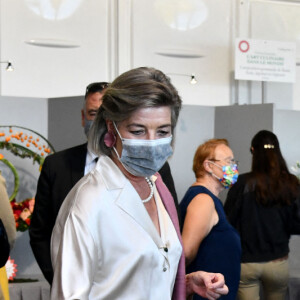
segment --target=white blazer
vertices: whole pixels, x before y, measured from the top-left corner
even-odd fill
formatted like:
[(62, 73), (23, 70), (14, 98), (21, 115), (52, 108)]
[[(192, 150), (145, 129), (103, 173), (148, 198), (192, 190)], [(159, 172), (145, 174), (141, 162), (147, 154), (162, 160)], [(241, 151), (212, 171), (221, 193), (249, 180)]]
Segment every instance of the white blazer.
[[(51, 292), (51, 300), (70, 299), (88, 299), (93, 300), (106, 299), (111, 300), (115, 299), (146, 300), (171, 299), (174, 281), (170, 286), (170, 256), (164, 249), (166, 242), (160, 237), (139, 196), (131, 184), (116, 165), (106, 156), (100, 156), (95, 169), (80, 180), (70, 192), (63, 203), (56, 221), (51, 240), (51, 253), (54, 276)], [(169, 246), (169, 251), (172, 250), (173, 259), (172, 263), (176, 273), (182, 249), (172, 223), (169, 229), (171, 234), (175, 236), (175, 242)]]

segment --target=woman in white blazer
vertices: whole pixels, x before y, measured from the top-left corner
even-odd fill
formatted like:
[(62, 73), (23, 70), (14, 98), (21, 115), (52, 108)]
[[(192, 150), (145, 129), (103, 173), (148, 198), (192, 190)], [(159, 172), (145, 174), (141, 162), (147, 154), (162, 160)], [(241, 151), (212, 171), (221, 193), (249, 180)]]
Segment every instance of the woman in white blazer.
[(103, 101), (89, 135), (89, 145), (99, 157), (95, 170), (81, 179), (69, 193), (60, 210), (52, 235), (51, 252), (54, 276), (51, 292), (51, 300), (68, 299), (110, 299), (150, 300), (185, 299), (196, 292), (210, 299), (216, 299), (229, 291), (222, 275), (202, 272), (193, 273), (186, 277), (183, 252), (175, 205), (171, 195), (162, 181), (158, 171), (172, 153), (172, 136), (181, 106), (181, 100), (176, 90), (164, 74), (154, 68), (138, 68), (120, 75), (107, 89), (103, 97)]

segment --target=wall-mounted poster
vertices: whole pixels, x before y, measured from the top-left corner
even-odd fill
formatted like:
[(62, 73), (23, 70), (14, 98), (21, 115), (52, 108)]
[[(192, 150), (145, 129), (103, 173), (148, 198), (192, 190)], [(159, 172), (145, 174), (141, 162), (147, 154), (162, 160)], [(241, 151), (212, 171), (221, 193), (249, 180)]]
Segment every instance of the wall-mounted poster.
[(240, 80), (268, 81), (277, 82), (295, 82), (296, 52), (296, 44), (291, 42), (247, 39), (236, 39), (235, 48), (235, 79)]

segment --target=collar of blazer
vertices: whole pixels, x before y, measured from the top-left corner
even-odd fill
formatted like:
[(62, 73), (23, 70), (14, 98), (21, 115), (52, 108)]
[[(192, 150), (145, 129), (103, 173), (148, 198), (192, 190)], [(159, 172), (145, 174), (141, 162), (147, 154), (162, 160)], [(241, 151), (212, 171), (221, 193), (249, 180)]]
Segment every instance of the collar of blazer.
[[(100, 156), (97, 165), (95, 169), (100, 173), (103, 181), (106, 186), (107, 190), (116, 190), (115, 203), (118, 207), (124, 211), (136, 221), (151, 237), (154, 242), (161, 251), (161, 252), (165, 257), (167, 253), (163, 252), (164, 244), (155, 227), (138, 194), (130, 182), (121, 171), (115, 164), (108, 156)], [(156, 188), (154, 184), (155, 193), (157, 193)]]

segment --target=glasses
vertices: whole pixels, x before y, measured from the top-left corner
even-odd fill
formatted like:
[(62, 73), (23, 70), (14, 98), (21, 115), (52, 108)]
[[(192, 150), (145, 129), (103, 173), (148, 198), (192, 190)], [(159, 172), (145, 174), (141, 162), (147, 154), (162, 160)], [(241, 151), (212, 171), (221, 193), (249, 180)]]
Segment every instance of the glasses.
[(109, 83), (107, 82), (96, 82), (89, 84), (86, 88), (86, 95), (90, 93), (100, 92), (105, 89), (109, 86)]
[(239, 161), (238, 161), (234, 159), (219, 160), (213, 158), (209, 159), (207, 159), (214, 162), (221, 161), (226, 162), (226, 164), (231, 166), (231, 167), (235, 165), (239, 166)]

